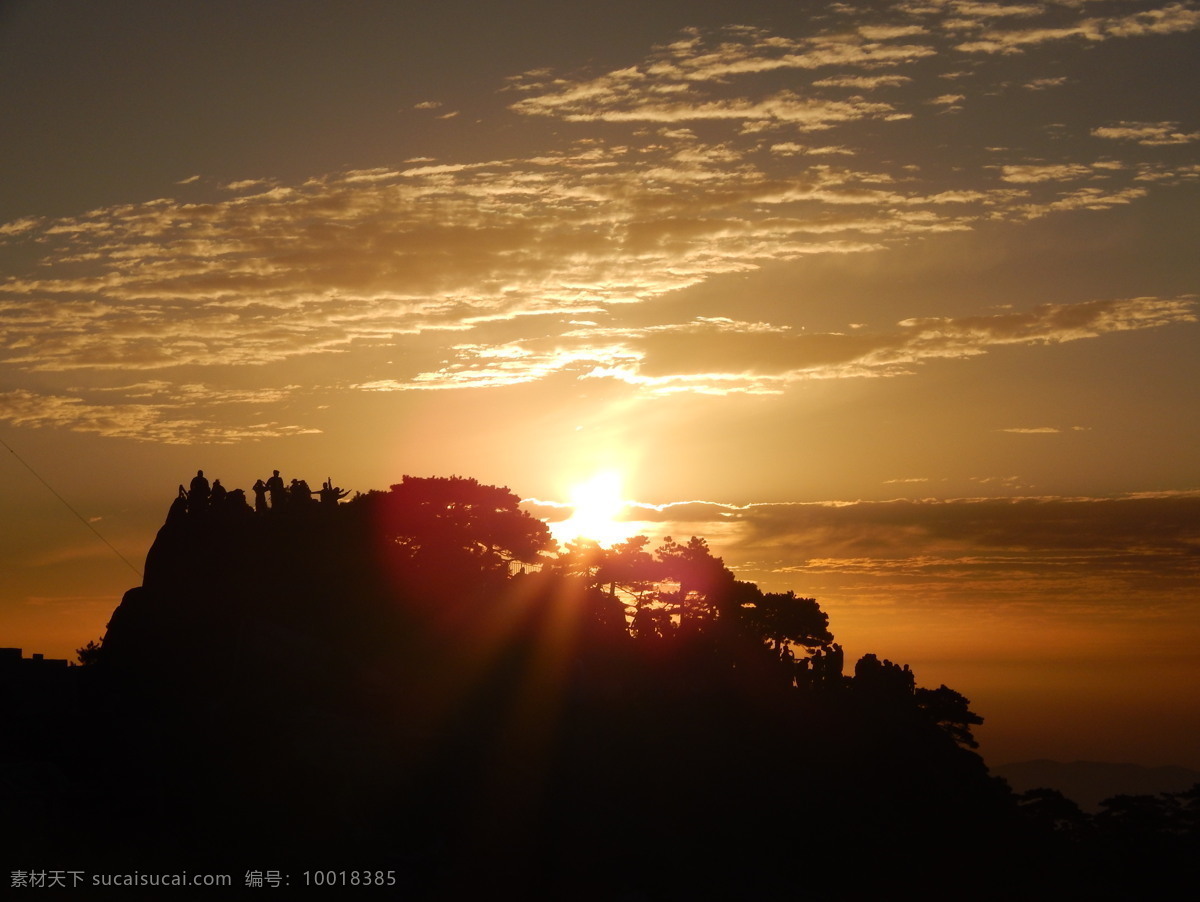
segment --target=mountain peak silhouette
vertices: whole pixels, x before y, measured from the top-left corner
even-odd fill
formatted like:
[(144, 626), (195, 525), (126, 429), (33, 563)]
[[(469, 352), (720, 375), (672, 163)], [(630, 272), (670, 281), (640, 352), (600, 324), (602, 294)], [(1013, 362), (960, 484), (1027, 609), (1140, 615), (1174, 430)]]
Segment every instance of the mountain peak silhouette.
[[(871, 893), (893, 889), (898, 879), (928, 889), (986, 878), (998, 898), (1027, 887), (1031, 863), (1048, 841), (1023, 821), (1012, 793), (972, 750), (969, 701), (949, 688), (921, 689), (909, 668), (866, 654), (849, 673), (816, 600), (766, 592), (734, 578), (703, 541), (667, 542), (651, 554), (643, 538), (607, 550), (576, 545), (555, 556), (546, 526), (521, 511), (510, 491), (463, 478), (406, 478), (388, 490), (321, 502), (304, 493), (272, 504), (264, 482), (253, 509), (233, 490), (216, 504), (198, 488), (180, 491), (148, 555), (143, 585), (125, 593), (83, 684), (85, 742), (60, 758), (89, 791), (91, 826), (51, 837), (64, 849), (89, 849), (100, 858), (134, 846), (152, 860), (196, 864), (197, 853), (236, 867), (268, 859), (309, 867), (387, 866), (404, 875), (399, 888), (440, 899), (500, 884), (547, 896), (629, 894), (655, 898), (783, 890), (796, 884)], [(937, 867), (914, 875), (912, 863), (933, 858)]]

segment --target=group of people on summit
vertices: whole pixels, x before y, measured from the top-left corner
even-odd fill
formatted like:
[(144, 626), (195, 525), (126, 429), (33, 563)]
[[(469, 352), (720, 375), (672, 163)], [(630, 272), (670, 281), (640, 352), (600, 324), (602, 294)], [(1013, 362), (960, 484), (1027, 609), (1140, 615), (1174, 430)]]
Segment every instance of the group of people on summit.
[(796, 685), (802, 688), (817, 686), (824, 687), (840, 686), (843, 681), (843, 673), (845, 660), (844, 651), (840, 644), (835, 643), (823, 650), (819, 648), (810, 656), (797, 660), (790, 647), (785, 647), (781, 653), (780, 660), (794, 670), (794, 680)]
[[(296, 507), (313, 503), (316, 495), (322, 505), (335, 506), (351, 492), (333, 485), (331, 478), (327, 479), (320, 490), (312, 490), (304, 479), (293, 479), (286, 486), (279, 470), (273, 470), (272, 476), (266, 480), (258, 479), (252, 487), (255, 497), (254, 510), (259, 513), (281, 510), (286, 507)], [(179, 487), (179, 500), (185, 503), (189, 513), (197, 513), (214, 509), (240, 508), (248, 506), (245, 491), (241, 489), (226, 490), (217, 478), (210, 484), (203, 471), (199, 469), (186, 490), (182, 483)]]

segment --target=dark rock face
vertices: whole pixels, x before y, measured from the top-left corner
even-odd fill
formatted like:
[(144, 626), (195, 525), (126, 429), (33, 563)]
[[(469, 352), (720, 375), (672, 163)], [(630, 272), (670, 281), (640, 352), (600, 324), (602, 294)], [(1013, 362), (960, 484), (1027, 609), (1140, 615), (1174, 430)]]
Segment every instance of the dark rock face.
[(366, 557), (335, 538), (337, 526), (321, 517), (270, 518), (247, 516), (225, 517), (168, 517), (148, 555), (143, 587), (129, 590), (112, 616), (104, 642), (105, 662), (111, 668), (184, 691), (188, 684), (250, 669), (266, 671), (280, 663), (281, 650), (289, 650), (301, 658), (337, 641), (330, 633), (331, 622), (343, 622), (353, 616), (354, 599), (343, 598), (345, 583), (325, 565), (333, 556), (341, 566), (362, 570)]

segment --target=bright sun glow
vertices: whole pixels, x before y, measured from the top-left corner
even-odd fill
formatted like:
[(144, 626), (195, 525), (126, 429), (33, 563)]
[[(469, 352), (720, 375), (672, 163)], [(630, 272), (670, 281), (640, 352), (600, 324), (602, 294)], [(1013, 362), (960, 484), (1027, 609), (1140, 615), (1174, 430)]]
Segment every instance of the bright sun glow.
[(574, 510), (572, 516), (551, 530), (560, 541), (568, 541), (579, 538), (590, 539), (607, 546), (630, 538), (637, 525), (617, 519), (627, 507), (626, 501), (622, 498), (620, 473), (604, 470), (585, 482), (575, 485), (570, 491), (570, 503)]

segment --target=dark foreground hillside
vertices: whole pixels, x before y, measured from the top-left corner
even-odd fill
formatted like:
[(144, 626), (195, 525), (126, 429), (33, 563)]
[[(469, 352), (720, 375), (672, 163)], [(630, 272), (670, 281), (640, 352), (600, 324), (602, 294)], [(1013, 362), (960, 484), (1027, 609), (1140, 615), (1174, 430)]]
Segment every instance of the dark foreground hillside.
[[(817, 603), (737, 582), (700, 540), (648, 550), (638, 539), (609, 552), (583, 545), (549, 557), (545, 525), (519, 512), (513, 494), (467, 480), (406, 480), (388, 492), (308, 503), (200, 503), (180, 495), (149, 553), (144, 584), (126, 593), (90, 666), (76, 669), (69, 699), (36, 711), (7, 697), (5, 711), (19, 718), (3, 749), (8, 771), (43, 767), (6, 815), (12, 861), (56, 859), (79, 867), (256, 870), (362, 869), (395, 871), (398, 889), (419, 897), (452, 898), (508, 887), (542, 898), (728, 897), (821, 889), (856, 897), (905, 887), (935, 897), (1030, 898), (1065, 887), (1147, 885), (1195, 845), (1098, 847), (1028, 817), (972, 750), (968, 701), (950, 689), (918, 689), (909, 670), (868, 655), (847, 674)], [(1152, 870), (1129, 871), (1133, 854)]]

